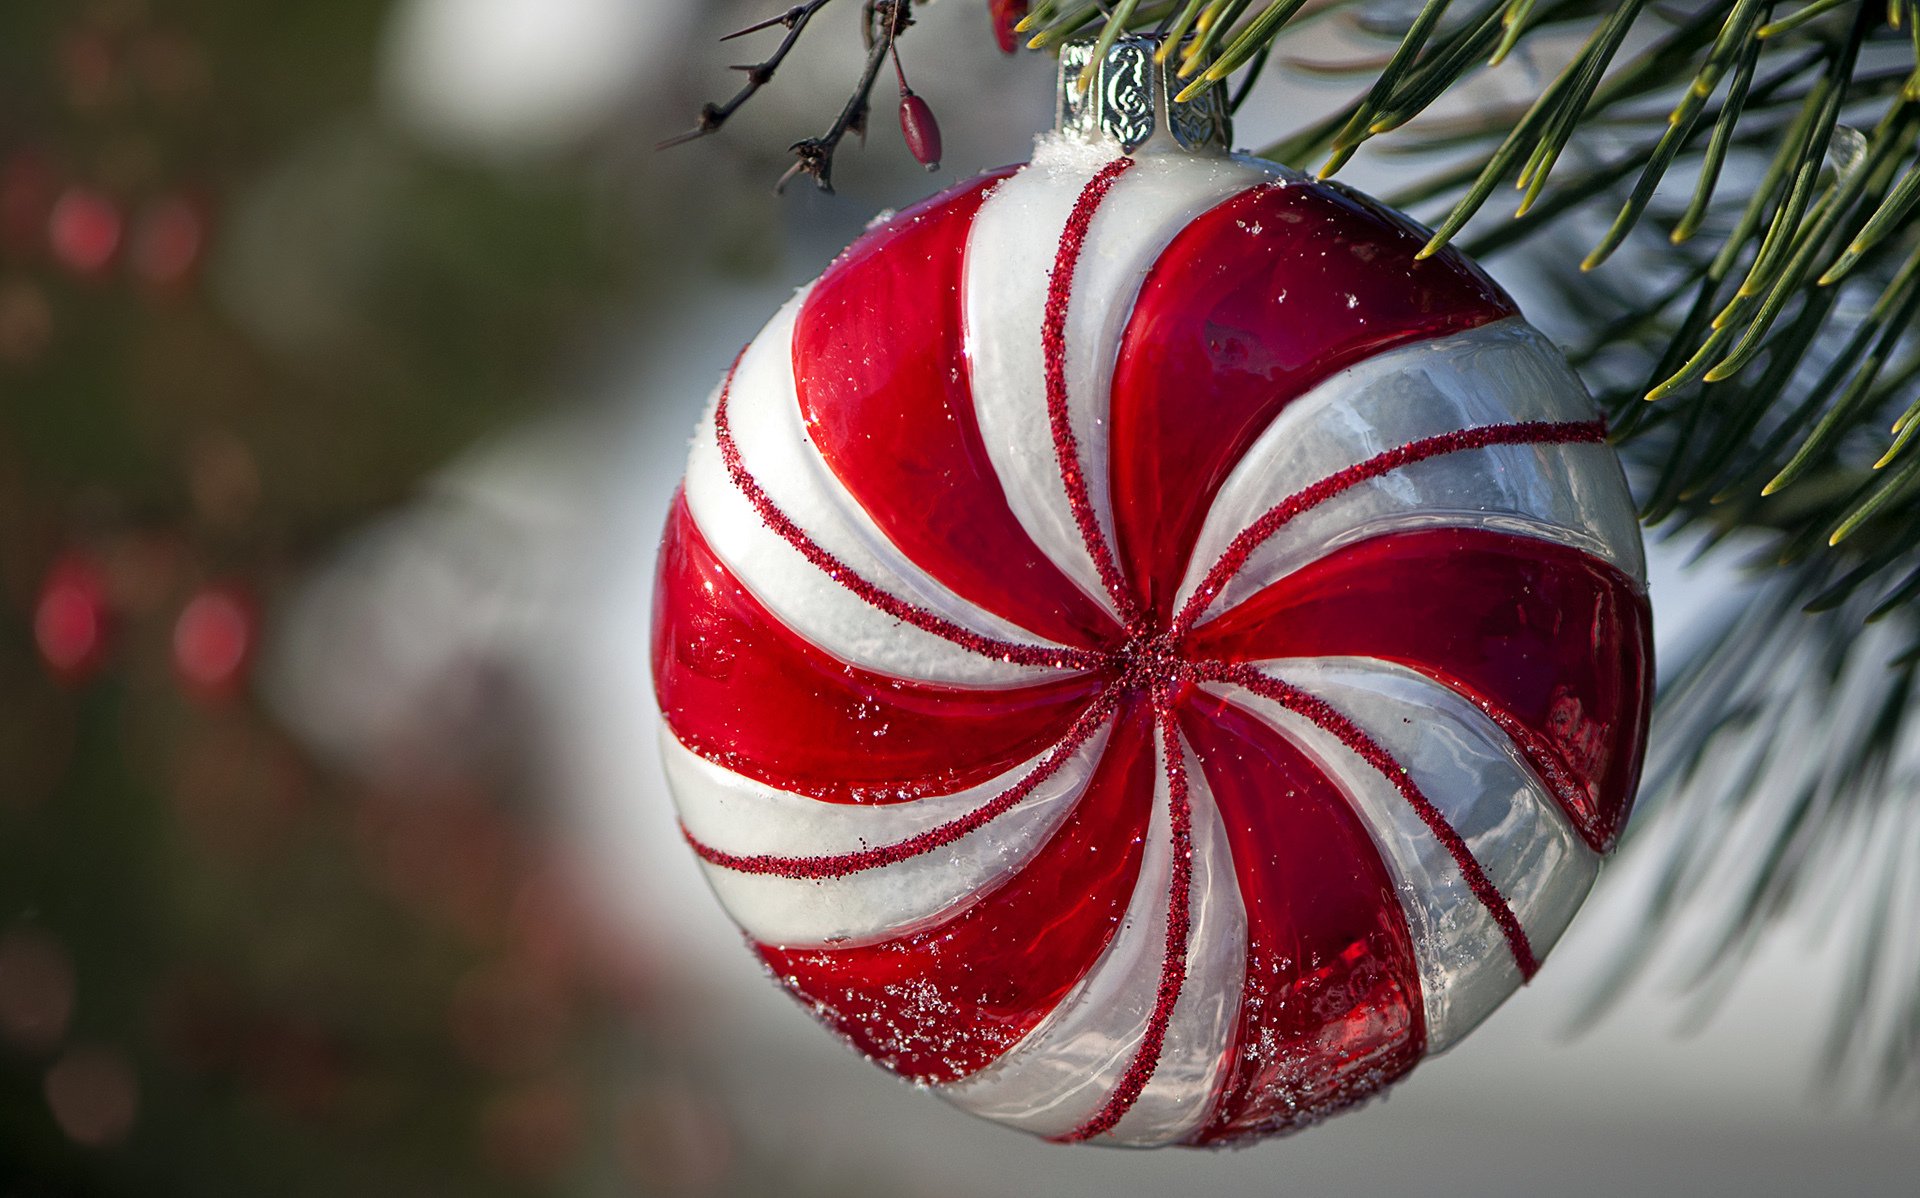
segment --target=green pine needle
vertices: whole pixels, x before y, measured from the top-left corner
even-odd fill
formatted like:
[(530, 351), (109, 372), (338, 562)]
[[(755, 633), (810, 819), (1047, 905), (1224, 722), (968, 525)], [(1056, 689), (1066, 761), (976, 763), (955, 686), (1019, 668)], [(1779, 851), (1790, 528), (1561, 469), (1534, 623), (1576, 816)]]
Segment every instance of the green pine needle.
[(1502, 12), (1501, 23), (1504, 31), (1489, 60), (1489, 66), (1498, 66), (1506, 59), (1526, 31), (1528, 19), (1534, 7), (1534, 0), (1515, 0)]
[(1164, 64), (1181, 44), (1207, 4), (1207, 0), (1186, 0), (1168, 27), (1165, 39), (1157, 50), (1155, 56), (1157, 62)]
[[(1218, 83), (1269, 47), (1282, 28), (1305, 4), (1307, 0), (1275, 0), (1234, 39), (1219, 56), (1174, 98), (1181, 101), (1188, 101), (1205, 89)], [(1182, 75), (1187, 73), (1183, 66)]]
[(1090, 90), (1100, 63), (1124, 31), (1138, 6), (1138, 0), (1121, 0), (1113, 14), (1107, 21), (1098, 37), (1091, 56), (1076, 80), (1078, 89), (1083, 95)]

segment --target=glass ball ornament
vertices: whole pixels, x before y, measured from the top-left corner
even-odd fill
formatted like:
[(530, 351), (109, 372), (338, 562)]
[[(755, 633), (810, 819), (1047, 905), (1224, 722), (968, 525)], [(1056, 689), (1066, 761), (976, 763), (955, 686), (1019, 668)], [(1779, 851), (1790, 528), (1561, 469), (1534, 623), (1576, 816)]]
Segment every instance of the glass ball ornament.
[(1531, 975), (1574, 915), (1629, 812), (1643, 752), (1653, 668), (1642, 542), (1624, 477), (1582, 383), (1495, 282), (1452, 249), (1419, 258), (1426, 233), (1364, 195), (1224, 150), (1230, 134), (1218, 101), (1176, 104), (1145, 39), (1116, 44), (1084, 93), (1071, 83), (1092, 52), (1068, 49), (1059, 124), (1027, 164), (966, 182), (875, 227), (782, 309), (737, 359), (700, 426), (663, 541), (654, 615), (654, 665), (667, 775), (686, 836), (718, 896), (776, 979), (854, 1048), (969, 1112), (1060, 1142), (1205, 1146), (1292, 1131), (1369, 1097), (1466, 1035)]

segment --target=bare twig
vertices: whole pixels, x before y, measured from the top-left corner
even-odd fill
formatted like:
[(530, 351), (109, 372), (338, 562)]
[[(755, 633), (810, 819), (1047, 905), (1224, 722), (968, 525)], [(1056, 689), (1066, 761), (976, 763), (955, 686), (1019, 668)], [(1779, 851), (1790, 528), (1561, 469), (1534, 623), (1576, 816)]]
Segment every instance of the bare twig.
[[(899, 34), (912, 24), (911, 0), (864, 0), (862, 34), (867, 51), (866, 63), (854, 90), (831, 127), (820, 136), (803, 139), (790, 148), (796, 159), (776, 184), (777, 192), (802, 173), (811, 177), (823, 191), (831, 192), (832, 159), (848, 133), (864, 136), (872, 92), (881, 69)], [(762, 62), (734, 67), (746, 74), (746, 84), (727, 102), (704, 104), (693, 129), (661, 141), (656, 148), (665, 149), (707, 136), (717, 130), (771, 80), (814, 16), (832, 0), (807, 0), (777, 15), (726, 35), (723, 41), (782, 25), (788, 32), (770, 56)]]
[(833, 0), (807, 0), (790, 8), (783, 14), (734, 31), (720, 40), (730, 40), (778, 25), (785, 26), (787, 33), (773, 53), (762, 62), (733, 68), (746, 73), (747, 83), (725, 104), (708, 103), (703, 106), (693, 129), (660, 141), (655, 148), (663, 150), (698, 139), (716, 131), (763, 86), (771, 81), (778, 68), (799, 40), (812, 17)]
[(856, 87), (833, 124), (824, 134), (795, 143), (790, 150), (797, 158), (776, 184), (777, 192), (802, 173), (811, 176), (821, 191), (833, 192), (831, 177), (833, 158), (848, 132), (864, 135), (872, 90), (899, 33), (911, 24), (911, 0), (866, 0), (862, 32), (868, 47), (866, 63)]

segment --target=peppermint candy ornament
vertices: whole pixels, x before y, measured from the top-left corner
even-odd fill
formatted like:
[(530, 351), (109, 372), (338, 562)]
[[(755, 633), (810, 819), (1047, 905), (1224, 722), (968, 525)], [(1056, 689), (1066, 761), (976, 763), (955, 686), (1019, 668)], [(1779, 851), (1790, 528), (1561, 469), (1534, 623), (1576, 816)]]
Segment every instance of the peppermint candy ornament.
[(654, 664), (667, 773), (685, 832), (720, 899), (779, 981), (862, 1053), (969, 1111), (1057, 1141), (1207, 1145), (1295, 1129), (1374, 1093), (1471, 1030), (1531, 974), (1579, 907), (1632, 802), (1645, 736), (1652, 659), (1641, 540), (1624, 478), (1579, 380), (1494, 283), (1453, 251), (1417, 261), (1425, 234), (1370, 199), (1209, 147), (1225, 121), (1170, 106), (1162, 80), (1122, 43), (1031, 164), (965, 183), (876, 227), (779, 313), (737, 360), (700, 429), (664, 537), (654, 619)]

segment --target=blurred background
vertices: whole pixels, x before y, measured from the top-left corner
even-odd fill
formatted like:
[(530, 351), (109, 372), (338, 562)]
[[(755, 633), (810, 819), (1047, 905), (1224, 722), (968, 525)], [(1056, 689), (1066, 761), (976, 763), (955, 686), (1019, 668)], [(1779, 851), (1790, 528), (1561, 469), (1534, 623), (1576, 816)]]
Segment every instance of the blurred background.
[[(867, 145), (840, 156), (834, 197), (802, 184), (772, 195), (792, 142), (827, 126), (860, 66), (856, 5), (831, 7), (773, 87), (715, 138), (656, 154), (766, 41), (720, 46), (718, 35), (779, 10), (773, 0), (6, 0), (0, 32), (0, 1195), (1237, 1194), (1914, 1194), (1920, 1158), (1913, 1111), (1879, 1108), (1818, 1068), (1842, 974), (1829, 915), (1776, 928), (1732, 987), (1707, 1002), (1652, 975), (1576, 1036), (1573, 1025), (1607, 959), (1639, 934), (1631, 847), (1536, 985), (1386, 1100), (1297, 1139), (1209, 1155), (1056, 1149), (972, 1121), (855, 1059), (759, 973), (680, 845), (658, 772), (646, 648), (653, 547), (694, 419), (735, 348), (880, 211), (1027, 152), (1052, 115), (1052, 61), (998, 53), (983, 0), (928, 3), (901, 51), (946, 133), (946, 166), (931, 179), (907, 154), (883, 104)], [(1658, 549), (1654, 593), (1664, 648), (1727, 616), (1741, 581)], [(1298, 72), (1265, 81), (1241, 116), (1241, 142), (1266, 142), (1344, 95)], [(1392, 167), (1363, 157), (1349, 177), (1363, 187)], [(1525, 298), (1529, 279), (1496, 260), (1494, 273)]]

